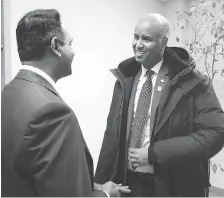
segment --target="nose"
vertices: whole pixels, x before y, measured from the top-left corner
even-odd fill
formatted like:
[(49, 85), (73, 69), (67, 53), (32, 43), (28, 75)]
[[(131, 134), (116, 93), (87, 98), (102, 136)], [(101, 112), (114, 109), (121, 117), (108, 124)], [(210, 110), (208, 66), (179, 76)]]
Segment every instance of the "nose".
[(136, 49), (142, 49), (144, 46), (141, 39), (139, 39), (136, 43), (136, 47), (135, 45)]
[(74, 47), (72, 47), (71, 52), (73, 55), (74, 57), (75, 55), (75, 51)]

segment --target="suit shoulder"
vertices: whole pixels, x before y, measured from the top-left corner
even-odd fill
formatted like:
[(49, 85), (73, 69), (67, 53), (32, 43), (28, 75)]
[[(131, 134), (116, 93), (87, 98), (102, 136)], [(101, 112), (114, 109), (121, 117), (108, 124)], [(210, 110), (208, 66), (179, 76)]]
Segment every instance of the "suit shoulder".
[(49, 121), (50, 120), (55, 120), (60, 121), (58, 120), (64, 121), (71, 118), (77, 120), (76, 116), (75, 115), (72, 111), (65, 103), (56, 101), (51, 101), (53, 102), (46, 102), (41, 106), (39, 106), (39, 108), (33, 111), (28, 122), (29, 124), (34, 123), (43, 122), (47, 124)]
[(6, 86), (3, 92), (4, 92), (4, 103), (9, 107), (11, 106), (18, 109), (31, 117), (40, 113), (43, 113), (47, 111), (54, 111), (60, 109), (64, 109), (62, 108), (69, 110), (69, 107), (65, 104), (61, 98), (53, 93), (45, 87), (41, 85), (36, 83), (23, 80), (20, 80), (14, 79), (11, 83)]
[(29, 99), (31, 103), (33, 103), (37, 105), (41, 105), (52, 101), (57, 101), (61, 99), (54, 93), (47, 88), (42, 85), (35, 82), (33, 82), (17, 79), (14, 83), (15, 87), (21, 92), (16, 94), (20, 96), (21, 97), (25, 97)]
[(67, 111), (67, 112), (71, 111), (71, 110), (68, 105), (63, 102), (64, 101), (57, 100), (59, 101), (53, 101), (45, 102), (40, 108), (40, 110), (48, 111), (52, 112), (50, 111)]

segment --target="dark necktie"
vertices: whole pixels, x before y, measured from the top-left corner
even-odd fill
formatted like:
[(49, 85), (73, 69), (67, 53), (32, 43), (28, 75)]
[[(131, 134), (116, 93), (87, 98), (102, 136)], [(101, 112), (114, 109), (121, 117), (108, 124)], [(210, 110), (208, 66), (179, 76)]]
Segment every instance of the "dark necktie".
[(130, 147), (135, 148), (141, 148), (141, 144), (143, 131), (148, 113), (150, 105), (152, 92), (152, 80), (151, 78), (154, 73), (152, 70), (148, 70), (146, 73), (147, 79), (142, 88), (139, 98), (135, 115), (131, 131), (131, 134)]

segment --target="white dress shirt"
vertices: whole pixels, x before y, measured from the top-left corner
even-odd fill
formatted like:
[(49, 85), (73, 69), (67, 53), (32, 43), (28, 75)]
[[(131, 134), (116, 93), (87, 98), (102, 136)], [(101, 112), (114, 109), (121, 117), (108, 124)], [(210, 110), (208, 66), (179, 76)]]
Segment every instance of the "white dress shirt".
[(49, 82), (53, 87), (57, 92), (56, 85), (56, 84), (52, 78), (47, 74), (43, 71), (35, 67), (28, 65), (23, 65), (21, 69), (31, 71), (41, 76)]
[[(150, 138), (151, 140), (150, 133), (151, 108), (152, 100), (154, 92), (155, 85), (159, 71), (161, 67), (163, 60), (163, 58), (161, 61), (154, 66), (151, 70), (155, 72), (154, 73), (151, 78), (152, 78), (152, 88), (153, 92), (152, 93), (150, 105), (148, 113), (142, 135), (142, 143), (141, 147), (145, 147), (148, 148), (150, 144)], [(134, 103), (133, 122), (134, 120), (135, 115), (137, 108), (137, 106), (140, 94), (141, 91), (143, 86), (147, 79), (146, 73), (148, 70), (142, 66), (141, 69), (141, 75), (138, 82), (135, 98)], [(150, 173), (154, 173), (153, 167), (150, 165), (145, 165), (143, 166), (139, 166), (134, 170), (137, 172), (143, 172)], [(128, 168), (132, 170), (133, 170), (131, 165), (129, 162)], [(133, 126), (133, 123), (132, 124)]]

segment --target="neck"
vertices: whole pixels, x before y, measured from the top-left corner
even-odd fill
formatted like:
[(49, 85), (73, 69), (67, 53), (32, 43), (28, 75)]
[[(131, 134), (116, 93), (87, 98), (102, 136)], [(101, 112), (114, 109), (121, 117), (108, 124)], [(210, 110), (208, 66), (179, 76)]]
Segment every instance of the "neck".
[(155, 66), (161, 61), (163, 57), (162, 56), (159, 60), (155, 61), (155, 63), (150, 64), (146, 65), (142, 65), (145, 67), (143, 68), (150, 69), (151, 69)]
[(50, 76), (54, 81), (56, 83), (59, 79), (55, 73), (53, 69), (55, 67), (51, 66), (49, 65), (51, 64), (46, 64), (46, 62), (42, 61), (25, 61), (21, 63), (24, 65), (29, 65), (37, 68), (41, 70)]

